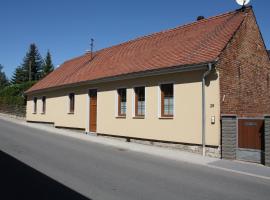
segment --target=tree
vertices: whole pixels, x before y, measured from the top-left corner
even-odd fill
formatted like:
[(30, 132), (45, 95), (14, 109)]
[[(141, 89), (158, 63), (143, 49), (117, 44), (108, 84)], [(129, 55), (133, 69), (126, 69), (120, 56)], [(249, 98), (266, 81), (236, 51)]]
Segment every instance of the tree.
[(50, 73), (54, 70), (54, 67), (52, 62), (51, 55), (48, 49), (46, 56), (45, 61), (42, 66), (42, 77), (44, 77)]
[(8, 85), (9, 83), (8, 78), (6, 76), (5, 72), (1, 70), (3, 70), (3, 67), (0, 63), (0, 89)]
[(27, 80), (29, 81), (38, 80), (41, 78), (42, 74), (42, 70), (43, 60), (38, 50), (37, 46), (33, 43), (31, 43), (29, 48), (28, 53), (27, 51), (25, 58), (24, 56), (23, 62), (21, 65), (21, 70), (19, 67), (17, 72), (17, 69), (16, 72), (20, 73), (20, 76), (23, 76), (22, 80)]
[(29, 79), (29, 77), (27, 75), (27, 71), (26, 71), (20, 66), (18, 66), (15, 70), (11, 79), (11, 83), (14, 84), (19, 84), (27, 82)]

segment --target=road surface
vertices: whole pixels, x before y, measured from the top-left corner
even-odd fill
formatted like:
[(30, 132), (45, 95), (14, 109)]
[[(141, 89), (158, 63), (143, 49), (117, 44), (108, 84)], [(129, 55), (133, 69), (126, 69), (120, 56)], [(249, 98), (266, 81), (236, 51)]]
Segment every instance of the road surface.
[[(28, 183), (36, 186), (41, 191), (50, 193), (53, 188), (57, 195), (57, 199), (65, 198), (67, 192), (73, 193), (69, 199), (116, 200), (152, 200), (198, 200), (205, 199), (209, 200), (250, 199), (270, 200), (270, 181), (268, 180), (257, 178), (192, 164), (169, 160), (144, 154), (137, 153), (123, 149), (103, 145), (50, 133), (5, 121), (0, 119), (0, 150), (24, 163), (30, 166), (26, 176), (20, 165), (5, 164), (11, 158), (7, 158), (7, 155), (1, 157), (0, 161), (1, 171), (1, 176), (14, 183), (13, 187), (9, 184), (5, 184), (7, 188), (3, 189), (4, 181), (2, 180), (1, 189), (10, 191), (14, 191), (13, 196), (19, 194), (21, 199), (27, 198), (22, 195), (30, 194), (35, 191), (25, 183), (26, 180), (22, 182), (23, 176), (29, 177)], [(42, 177), (45, 173), (46, 180), (42, 181)], [(64, 187), (66, 192), (62, 189), (57, 190), (59, 183), (59, 188)], [(12, 176), (15, 169), (17, 175)], [(36, 174), (40, 172), (41, 178)], [(25, 189), (18, 190), (21, 186)], [(18, 191), (24, 190), (24, 194)], [(50, 181), (46, 182), (48, 178)]]

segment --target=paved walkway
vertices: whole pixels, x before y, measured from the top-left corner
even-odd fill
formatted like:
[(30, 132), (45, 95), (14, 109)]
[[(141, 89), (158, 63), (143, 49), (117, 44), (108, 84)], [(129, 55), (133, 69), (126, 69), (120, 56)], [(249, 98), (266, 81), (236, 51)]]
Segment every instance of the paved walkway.
[(237, 161), (223, 160), (215, 158), (206, 157), (196, 154), (182, 151), (174, 149), (169, 149), (160, 147), (141, 144), (127, 142), (111, 138), (99, 137), (92, 135), (88, 135), (81, 132), (71, 130), (61, 129), (57, 129), (53, 127), (44, 124), (28, 123), (21, 119), (12, 118), (6, 115), (0, 114), (0, 118), (11, 122), (38, 129), (43, 130), (49, 132), (53, 134), (58, 134), (63, 135), (69, 137), (75, 138), (105, 145), (112, 146), (122, 149), (143, 153), (161, 157), (177, 161), (190, 163), (198, 165), (202, 165), (231, 172), (270, 180), (270, 168), (262, 165)]

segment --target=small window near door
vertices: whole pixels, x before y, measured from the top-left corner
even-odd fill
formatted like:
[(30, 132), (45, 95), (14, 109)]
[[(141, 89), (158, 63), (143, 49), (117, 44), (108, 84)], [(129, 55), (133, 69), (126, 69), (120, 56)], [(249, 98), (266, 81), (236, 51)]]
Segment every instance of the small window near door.
[(173, 84), (164, 84), (160, 86), (161, 92), (161, 117), (173, 117), (174, 113), (174, 99)]
[(37, 112), (37, 97), (34, 97), (33, 100), (33, 114), (36, 114)]
[(118, 89), (117, 93), (118, 91), (118, 116), (123, 117), (127, 116), (126, 115), (126, 88), (121, 88), (123, 89)]
[(46, 112), (46, 98), (44, 95), (42, 98), (42, 114), (45, 114)]
[(145, 115), (145, 87), (136, 87), (135, 90), (135, 117), (144, 117)]
[(74, 113), (75, 109), (75, 94), (74, 93), (70, 93), (69, 96), (69, 113), (72, 114)]

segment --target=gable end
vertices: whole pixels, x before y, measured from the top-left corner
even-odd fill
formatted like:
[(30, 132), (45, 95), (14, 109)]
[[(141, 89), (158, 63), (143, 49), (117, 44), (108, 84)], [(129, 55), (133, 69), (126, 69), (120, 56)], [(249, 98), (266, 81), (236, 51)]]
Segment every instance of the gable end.
[(270, 63), (267, 51), (254, 14), (251, 8), (249, 9), (243, 22), (229, 43), (220, 56), (217, 65), (217, 69), (220, 74), (220, 95), (221, 115), (236, 115), (242, 117), (260, 117), (270, 113), (270, 106), (269, 102), (270, 96)]

